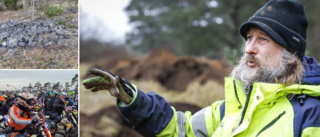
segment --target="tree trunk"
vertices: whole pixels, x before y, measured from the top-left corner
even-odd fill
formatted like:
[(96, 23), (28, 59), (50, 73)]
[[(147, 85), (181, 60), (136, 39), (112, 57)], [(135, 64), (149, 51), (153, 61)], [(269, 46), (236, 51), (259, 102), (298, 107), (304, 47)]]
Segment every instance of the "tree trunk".
[(33, 21), (34, 15), (34, 9), (35, 5), (34, 7), (35, 3), (35, 0), (32, 0), (31, 4), (32, 8), (31, 18)]
[(40, 0), (36, 0), (36, 9), (39, 10), (40, 10), (41, 6), (41, 1)]
[(59, 7), (62, 8), (63, 2), (63, 0), (60, 0), (60, 2)]
[(24, 18), (27, 19), (28, 17), (28, 8), (29, 8), (28, 4), (28, 0), (22, 0), (24, 11)]
[(45, 4), (45, 8), (48, 8), (49, 6), (49, 0), (44, 0)]

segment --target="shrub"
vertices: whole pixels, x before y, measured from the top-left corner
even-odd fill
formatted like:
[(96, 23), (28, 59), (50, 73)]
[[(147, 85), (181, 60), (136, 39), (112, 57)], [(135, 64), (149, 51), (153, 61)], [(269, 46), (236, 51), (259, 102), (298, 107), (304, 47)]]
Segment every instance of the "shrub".
[(7, 9), (14, 10), (18, 9), (18, 5), (17, 4), (18, 0), (3, 0), (4, 4)]
[(60, 15), (63, 11), (64, 10), (56, 6), (52, 6), (52, 7), (45, 8), (44, 13), (48, 16), (50, 17)]

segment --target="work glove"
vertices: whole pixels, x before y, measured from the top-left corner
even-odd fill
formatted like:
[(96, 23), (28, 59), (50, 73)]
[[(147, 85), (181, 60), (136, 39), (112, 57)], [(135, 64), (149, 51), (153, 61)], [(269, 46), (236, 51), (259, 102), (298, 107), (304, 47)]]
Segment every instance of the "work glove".
[(123, 102), (127, 104), (130, 104), (134, 99), (136, 95), (136, 91), (134, 86), (127, 81), (120, 77), (111, 73), (108, 71), (93, 67), (94, 68), (91, 68), (89, 72), (94, 75), (98, 76), (96, 77), (90, 78), (83, 81), (83, 85), (84, 85), (86, 89), (90, 89), (93, 93), (94, 92), (102, 90), (107, 90), (109, 91), (111, 95), (116, 97)]

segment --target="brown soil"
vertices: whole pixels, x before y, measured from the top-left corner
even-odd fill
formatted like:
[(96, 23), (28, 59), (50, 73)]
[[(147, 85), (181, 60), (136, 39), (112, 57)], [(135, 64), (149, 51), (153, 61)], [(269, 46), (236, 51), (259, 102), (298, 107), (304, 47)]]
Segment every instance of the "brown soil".
[[(162, 73), (165, 68), (169, 67), (175, 63), (178, 59), (178, 57), (171, 52), (165, 49), (161, 48), (159, 48), (152, 50), (145, 58), (138, 60), (127, 60), (123, 61), (123, 60), (119, 61), (117, 65), (113, 68), (112, 67), (111, 71), (118, 75), (130, 80), (134, 79), (135, 80), (156, 80), (158, 76)], [(127, 64), (128, 65), (123, 65), (123, 64)]]
[(153, 50), (146, 56), (142, 58), (135, 58), (130, 54), (116, 48), (112, 48), (105, 51), (105, 58), (99, 61), (94, 65), (103, 68), (111, 71), (111, 72), (124, 78), (128, 80), (151, 80), (156, 81), (160, 83), (165, 87), (170, 90), (181, 91), (185, 91), (189, 83), (193, 81), (198, 81), (203, 84), (209, 80), (214, 80), (220, 83), (224, 83), (224, 78), (229, 72), (231, 68), (231, 64), (227, 61), (217, 60), (211, 60), (204, 57), (186, 57), (180, 58), (168, 50), (161, 48), (157, 48)]
[(0, 18), (1, 16), (0, 20), (0, 24), (1, 23), (7, 20), (19, 20), (23, 19), (23, 10), (3, 10), (1, 11), (0, 12)]

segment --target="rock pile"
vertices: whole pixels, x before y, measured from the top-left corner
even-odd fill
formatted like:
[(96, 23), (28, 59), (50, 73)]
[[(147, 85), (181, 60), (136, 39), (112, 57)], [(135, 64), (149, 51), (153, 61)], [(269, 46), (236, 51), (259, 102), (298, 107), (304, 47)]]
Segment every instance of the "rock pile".
[[(53, 44), (57, 45), (70, 40), (78, 37), (77, 29), (70, 29), (66, 28), (63, 24), (59, 25), (60, 24), (56, 21), (49, 19), (36, 19), (38, 20), (30, 21), (24, 21), (18, 22), (13, 20), (9, 21), (6, 21), (1, 24), (0, 25), (0, 47), (14, 48), (19, 47), (23, 47), (30, 46), (28, 47), (39, 46), (44, 47)], [(69, 20), (68, 22), (70, 22), (76, 25), (77, 27), (77, 21), (73, 20)], [(77, 42), (72, 45), (77, 46)]]

